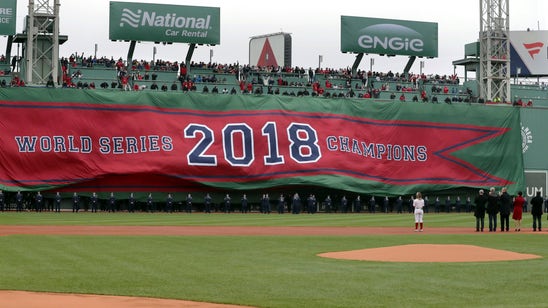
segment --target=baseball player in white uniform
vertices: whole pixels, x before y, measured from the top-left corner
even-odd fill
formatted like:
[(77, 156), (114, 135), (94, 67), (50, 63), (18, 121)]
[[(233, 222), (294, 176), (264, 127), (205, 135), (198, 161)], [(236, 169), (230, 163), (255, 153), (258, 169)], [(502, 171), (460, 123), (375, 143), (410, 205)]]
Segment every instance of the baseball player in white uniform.
[[(423, 210), (425, 203), (421, 193), (417, 191), (416, 196), (416, 197), (413, 201), (414, 212), (415, 222), (415, 232), (422, 232), (423, 230), (423, 217), (424, 213)], [(420, 230), (419, 227), (419, 223), (420, 225)]]

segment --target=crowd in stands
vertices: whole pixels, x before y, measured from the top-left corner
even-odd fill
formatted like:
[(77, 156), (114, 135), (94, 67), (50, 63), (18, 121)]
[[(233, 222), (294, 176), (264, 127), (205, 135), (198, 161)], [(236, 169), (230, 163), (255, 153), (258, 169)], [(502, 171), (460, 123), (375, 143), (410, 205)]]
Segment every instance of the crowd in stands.
[[(470, 89), (462, 89), (459, 78), (455, 75), (400, 74), (400, 73), (358, 70), (354, 76), (350, 68), (334, 69), (330, 68), (278, 67), (271, 66), (261, 67), (248, 65), (192, 62), (187, 65), (176, 61), (154, 60), (155, 61), (133, 60), (130, 65), (120, 58), (116, 60), (112, 57), (98, 57), (73, 54), (67, 58), (63, 57), (60, 61), (62, 72), (62, 88), (96, 89), (95, 81), (85, 79), (82, 72), (89, 68), (98, 67), (115, 70), (115, 77), (110, 81), (100, 81), (99, 88), (104, 89), (118, 89), (126, 91), (138, 91), (146, 89), (165, 91), (200, 91), (204, 93), (243, 94), (266, 94), (290, 96), (311, 96), (337, 98), (380, 98), (382, 92), (389, 92), (391, 100), (439, 103), (438, 94), (443, 102), (447, 103), (476, 101)], [(9, 84), (4, 80), (0, 81), (0, 86), (5, 87), (10, 86), (17, 87), (26, 85), (19, 76), (14, 74)], [(174, 80), (157, 80), (160, 72), (173, 72)], [(532, 106), (532, 100), (524, 103), (517, 99), (513, 102), (513, 106)], [(54, 87), (53, 80), (48, 80), (48, 86)], [(2, 55), (0, 62), (7, 60)], [(210, 74), (202, 74), (207, 70)], [(202, 73), (192, 73), (197, 70)]]

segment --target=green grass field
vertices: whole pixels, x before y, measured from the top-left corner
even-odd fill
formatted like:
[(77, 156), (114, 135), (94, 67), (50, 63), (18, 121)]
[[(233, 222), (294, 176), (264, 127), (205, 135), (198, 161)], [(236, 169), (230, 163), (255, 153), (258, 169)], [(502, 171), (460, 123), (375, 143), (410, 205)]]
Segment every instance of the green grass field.
[[(546, 235), (521, 233), (494, 233), (447, 235), (410, 232), (410, 235), (306, 236), (155, 236), (81, 236), (19, 235), (0, 237), (0, 289), (143, 296), (269, 307), (546, 307), (543, 296), (546, 286), (548, 248)], [(167, 214), (15, 213), (0, 213), (0, 225), (212, 225), (255, 226), (408, 226), (412, 227), (413, 215), (380, 214), (252, 215), (228, 214)], [(468, 244), (539, 255), (544, 258), (522, 261), (459, 263), (397, 263), (336, 260), (317, 257), (317, 253), (418, 243), (449, 244)], [(426, 230), (430, 227), (475, 227), (472, 214), (457, 214), (425, 214)], [(531, 228), (531, 216), (525, 212), (522, 230)]]

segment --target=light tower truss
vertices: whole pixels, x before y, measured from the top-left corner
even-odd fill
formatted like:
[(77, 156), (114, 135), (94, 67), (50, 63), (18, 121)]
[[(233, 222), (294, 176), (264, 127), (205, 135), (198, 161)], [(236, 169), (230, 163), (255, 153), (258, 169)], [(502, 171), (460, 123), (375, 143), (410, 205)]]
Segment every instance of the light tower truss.
[(511, 101), (510, 86), (510, 54), (509, 31), (509, 0), (480, 0), (480, 31), (479, 35), (480, 43), (480, 66), (479, 87), (479, 96), (487, 101), (498, 102), (507, 102)]
[(58, 76), (59, 56), (59, 0), (29, 0), (28, 11), (28, 16), (26, 22), (26, 32), (27, 36), (25, 52), (26, 78), (27, 83), (36, 84), (45, 84), (50, 76), (56, 81)]

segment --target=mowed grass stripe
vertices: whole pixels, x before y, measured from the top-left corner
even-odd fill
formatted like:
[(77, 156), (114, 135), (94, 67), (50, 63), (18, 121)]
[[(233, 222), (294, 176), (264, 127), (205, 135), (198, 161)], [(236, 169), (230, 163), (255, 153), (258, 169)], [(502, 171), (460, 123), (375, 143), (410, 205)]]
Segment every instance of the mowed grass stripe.
[[(370, 214), (301, 214), (297, 215), (287, 214), (245, 214), (233, 213), (229, 214), (179, 213), (73, 213), (66, 213), (2, 212), (0, 216), (0, 224), (5, 225), (78, 225), (161, 226), (266, 226), (342, 226), (401, 227), (413, 226), (414, 218), (412, 214), (386, 214), (382, 213)], [(425, 227), (475, 227), (475, 219), (471, 213), (455, 213), (447, 214), (425, 214)], [(529, 214), (524, 212), (523, 228), (529, 227), (532, 221)]]
[[(202, 236), (192, 237), (148, 236), (39, 236), (21, 235), (0, 237), (0, 273), (0, 289), (146, 296), (249, 305), (260, 307), (364, 307), (370, 306), (389, 307), (470, 307), (541, 307), (543, 303), (532, 300), (543, 287), (545, 273), (548, 269), (548, 248), (543, 235), (511, 233), (507, 234), (438, 235), (426, 234), (337, 237), (277, 237), (273, 236), (255, 237)], [(541, 255), (542, 259), (509, 262), (453, 263), (392, 263), (337, 260), (316, 257), (321, 252), (359, 249), (417, 243), (472, 244), (487, 247)], [(528, 286), (515, 293), (514, 281), (526, 281)]]

